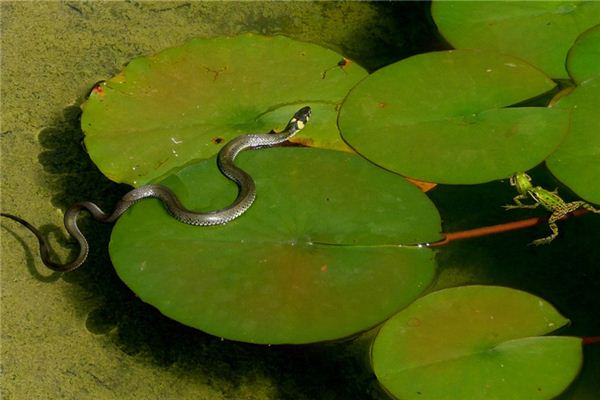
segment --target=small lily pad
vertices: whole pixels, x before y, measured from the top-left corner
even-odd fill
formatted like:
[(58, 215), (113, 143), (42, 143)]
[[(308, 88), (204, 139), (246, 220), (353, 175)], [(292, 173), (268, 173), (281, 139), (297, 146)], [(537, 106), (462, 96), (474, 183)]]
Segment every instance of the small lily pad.
[(545, 93), (555, 87), (554, 82), (534, 67), (518, 59), (497, 53), (471, 50), (458, 50), (421, 54), (401, 61), (376, 71), (353, 88), (340, 110), (339, 124), (343, 137), (355, 150), (378, 165), (409, 177), (431, 182), (457, 184), (474, 184), (507, 177), (516, 171), (527, 170), (542, 162), (558, 145), (568, 130), (569, 114), (567, 110), (538, 107), (507, 107)]
[(590, 202), (600, 204), (600, 186), (596, 183), (600, 181), (600, 127), (598, 123), (598, 110), (600, 110), (600, 76), (583, 82), (567, 95), (560, 98), (553, 107), (560, 109), (570, 110), (572, 114), (571, 128), (569, 134), (558, 150), (549, 157), (546, 161), (547, 166), (556, 177), (581, 197)]
[(477, 48), (497, 51), (516, 56), (536, 66), (552, 77), (566, 79), (568, 75), (565, 66), (565, 60), (570, 47), (578, 36), (584, 31), (600, 22), (600, 3), (595, 1), (582, 1), (488, 2), (464, 2), (434, 1), (432, 7), (432, 15), (442, 35), (456, 48)]
[(538, 337), (562, 327), (569, 322), (547, 302), (528, 293), (503, 287), (485, 286), (465, 286), (438, 291), (419, 299), (384, 324), (374, 342), (372, 350), (372, 364), (379, 381), (391, 393), (400, 399), (443, 400), (466, 399), (476, 400), (535, 399), (551, 399), (563, 391), (578, 374), (582, 363), (581, 339), (573, 337)]
[(597, 25), (581, 34), (570, 50), (567, 59), (567, 68), (572, 79), (578, 84), (588, 79), (594, 78), (600, 75), (600, 25)]
[(354, 62), (339, 68), (343, 56), (317, 45), (297, 41), (281, 36), (269, 37), (247, 34), (242, 36), (192, 40), (181, 46), (165, 50), (155, 55), (133, 59), (120, 74), (96, 86), (83, 106), (82, 128), (85, 133), (85, 143), (91, 158), (105, 175), (113, 180), (138, 186), (148, 183), (193, 160), (209, 158), (218, 152), (224, 143), (241, 134), (267, 132), (273, 129), (282, 129), (296, 109), (309, 104), (319, 116), (318, 122), (309, 124), (297, 140), (314, 146), (349, 150), (340, 138), (336, 127), (337, 109), (350, 88), (368, 73)]
[[(180, 223), (169, 216), (159, 201), (152, 199), (138, 203), (120, 219), (113, 230), (110, 247), (111, 258), (120, 277), (136, 294), (168, 316), (185, 324), (224, 338), (263, 344), (314, 342), (342, 338), (367, 329), (381, 322), (411, 302), (428, 286), (434, 275), (434, 252), (429, 249), (409, 248), (398, 245), (432, 241), (440, 237), (440, 218), (435, 207), (421, 191), (401, 177), (378, 168), (356, 155), (331, 150), (296, 148), (275, 148), (242, 153), (237, 163), (256, 180), (257, 199), (251, 208), (239, 218), (223, 226), (197, 227)], [(174, 190), (187, 208), (202, 211), (218, 209), (232, 202), (237, 192), (235, 185), (218, 172), (213, 158), (186, 167), (162, 182)]]

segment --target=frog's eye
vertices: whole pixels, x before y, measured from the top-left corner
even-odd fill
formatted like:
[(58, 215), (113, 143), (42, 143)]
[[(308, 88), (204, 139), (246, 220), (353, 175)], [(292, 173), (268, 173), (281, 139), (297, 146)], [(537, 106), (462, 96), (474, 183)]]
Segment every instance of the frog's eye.
[(530, 183), (532, 180), (532, 179), (528, 174), (524, 173), (524, 175), (527, 179)]
[(515, 186), (516, 184), (515, 176), (514, 175), (510, 177), (509, 182), (511, 186)]

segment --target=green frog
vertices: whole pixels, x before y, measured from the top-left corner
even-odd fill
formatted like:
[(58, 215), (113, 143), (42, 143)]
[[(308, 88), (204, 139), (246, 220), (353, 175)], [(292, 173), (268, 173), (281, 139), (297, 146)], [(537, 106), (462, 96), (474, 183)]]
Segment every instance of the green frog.
[[(559, 234), (556, 222), (577, 209), (582, 208), (595, 213), (600, 213), (600, 211), (584, 201), (575, 201), (567, 203), (558, 195), (557, 191), (550, 191), (538, 186), (534, 187), (531, 182), (531, 177), (522, 171), (513, 175), (510, 179), (510, 184), (515, 187), (519, 194), (513, 198), (514, 204), (502, 206), (506, 209), (523, 208), (535, 208), (540, 205), (552, 213), (548, 219), (548, 223), (552, 233), (548, 236), (544, 238), (535, 240), (530, 244), (537, 245), (550, 243)], [(525, 200), (529, 196), (534, 200), (536, 204), (523, 204), (520, 200)]]

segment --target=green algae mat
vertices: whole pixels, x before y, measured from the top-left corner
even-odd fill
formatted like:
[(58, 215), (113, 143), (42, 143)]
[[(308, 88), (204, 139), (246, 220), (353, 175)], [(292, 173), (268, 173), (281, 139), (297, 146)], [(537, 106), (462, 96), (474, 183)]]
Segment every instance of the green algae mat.
[[(316, 3), (132, 2), (1, 2), (2, 34), (2, 133), (2, 211), (21, 214), (37, 226), (50, 228), (62, 226), (62, 211), (76, 201), (93, 200), (108, 210), (126, 189), (103, 178), (82, 149), (78, 113), (74, 113), (95, 83), (115, 75), (133, 58), (181, 45), (195, 37), (234, 36), (251, 31), (268, 35), (284, 34), (333, 49), (331, 61), (317, 70), (317, 80), (342, 82), (347, 73), (353, 80), (362, 65), (372, 68), (415, 50), (423, 40), (404, 42), (404, 26), (399, 31), (392, 13), (369, 3)], [(8, 399), (65, 398), (127, 399), (138, 398), (223, 399), (272, 399), (286, 397), (311, 400), (318, 396), (363, 391), (361, 384), (347, 389), (328, 384), (340, 371), (327, 361), (304, 368), (302, 360), (283, 349), (251, 346), (216, 338), (172, 321), (135, 296), (118, 278), (108, 257), (107, 247), (111, 228), (82, 218), (81, 225), (91, 244), (91, 255), (84, 267), (71, 274), (59, 276), (46, 271), (38, 261), (36, 240), (15, 224), (2, 220), (2, 274), (2, 329), (0, 397)], [(290, 106), (289, 112), (282, 106), (281, 115), (265, 114), (259, 132), (281, 128), (298, 107)], [(320, 123), (336, 124), (324, 116), (331, 103), (311, 104), (320, 117), (307, 126), (305, 140)], [(60, 235), (53, 247), (63, 261), (71, 255)], [(332, 354), (331, 362), (348, 363), (348, 351), (323, 351)], [(358, 61), (339, 69), (341, 53)], [(290, 88), (299, 93), (293, 76), (285, 76)], [(356, 382), (366, 380), (369, 374), (356, 371)], [(409, 14), (420, 15), (425, 8), (420, 6)], [(303, 351), (309, 361), (318, 354)], [(310, 383), (296, 378), (312, 376)]]

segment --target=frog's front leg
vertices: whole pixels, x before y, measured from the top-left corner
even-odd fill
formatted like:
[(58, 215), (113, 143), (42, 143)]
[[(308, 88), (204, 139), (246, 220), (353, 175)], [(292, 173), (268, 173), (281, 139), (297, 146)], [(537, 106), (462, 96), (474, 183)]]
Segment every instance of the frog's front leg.
[(529, 197), (525, 194), (519, 194), (512, 199), (515, 204), (506, 205), (502, 206), (507, 210), (511, 209), (524, 208), (532, 209), (538, 207), (539, 203), (532, 204), (530, 205), (524, 204), (520, 201), (526, 199)]

